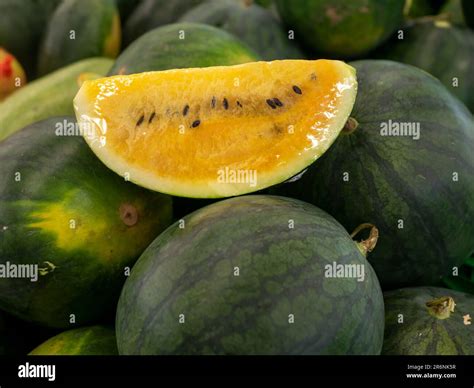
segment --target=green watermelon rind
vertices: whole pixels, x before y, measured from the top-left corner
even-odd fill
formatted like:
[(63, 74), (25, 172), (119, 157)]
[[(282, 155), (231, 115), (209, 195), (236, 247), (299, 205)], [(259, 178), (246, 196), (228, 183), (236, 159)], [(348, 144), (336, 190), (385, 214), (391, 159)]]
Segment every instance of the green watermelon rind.
[(118, 355), (114, 327), (98, 326), (93, 326), (73, 329), (63, 332), (47, 340), (32, 350), (28, 355), (41, 356), (107, 356)]

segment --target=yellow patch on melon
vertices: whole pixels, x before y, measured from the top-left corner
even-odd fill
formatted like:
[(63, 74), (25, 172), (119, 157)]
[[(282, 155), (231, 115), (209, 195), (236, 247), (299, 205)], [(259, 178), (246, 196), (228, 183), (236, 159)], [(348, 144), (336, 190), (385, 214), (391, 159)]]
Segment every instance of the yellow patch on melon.
[[(191, 197), (226, 197), (256, 191), (283, 181), (300, 172), (325, 152), (336, 138), (346, 122), (355, 101), (357, 85), (354, 68), (340, 61), (324, 60), (286, 60), (282, 61), (248, 63), (243, 65), (160, 71), (110, 77), (84, 82), (74, 101), (76, 115), (88, 143), (97, 156), (111, 169), (140, 185), (160, 192)], [(283, 105), (276, 106), (275, 100)]]

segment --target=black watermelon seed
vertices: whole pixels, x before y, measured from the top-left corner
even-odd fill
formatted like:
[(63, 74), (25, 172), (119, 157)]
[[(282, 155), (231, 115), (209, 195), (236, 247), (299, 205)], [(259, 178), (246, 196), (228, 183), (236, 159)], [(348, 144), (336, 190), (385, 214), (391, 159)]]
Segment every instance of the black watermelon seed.
[(274, 98), (273, 101), (274, 102), (276, 106), (281, 107), (283, 106), (283, 104), (278, 98)]
[(192, 123), (192, 127), (194, 128), (200, 125), (200, 120), (196, 120)]
[(136, 126), (139, 126), (143, 123), (144, 119), (144, 115), (142, 115), (139, 119), (136, 124)]
[(211, 104), (212, 108), (215, 108), (216, 104), (216, 97), (212, 97)]
[(298, 94), (302, 94), (302, 90), (298, 87), (299, 86), (293, 85), (293, 87), (292, 87), (294, 92)]
[(272, 109), (276, 109), (276, 106), (273, 100), (269, 99), (267, 99), (266, 102)]
[(154, 111), (150, 116), (149, 120), (148, 121), (149, 125), (151, 123), (155, 116), (156, 115)]
[(237, 105), (242, 108), (242, 103), (241, 105), (240, 101), (237, 101)]
[(189, 105), (186, 105), (183, 110), (183, 116), (186, 116), (189, 110)]
[(223, 105), (226, 110), (227, 110), (229, 106), (228, 101), (225, 97), (223, 100)]

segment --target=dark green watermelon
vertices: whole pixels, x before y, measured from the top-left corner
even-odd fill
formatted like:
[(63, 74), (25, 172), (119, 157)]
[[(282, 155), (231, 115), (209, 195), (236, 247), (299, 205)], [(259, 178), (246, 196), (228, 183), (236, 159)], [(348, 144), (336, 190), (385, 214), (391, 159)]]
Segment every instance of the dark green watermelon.
[(97, 159), (78, 132), (75, 121), (66, 117), (56, 117), (26, 127), (0, 143), (0, 257), (0, 308), (23, 319), (51, 327), (63, 328), (95, 322), (114, 310), (123, 283), (127, 274), (126, 267), (130, 267), (158, 233), (171, 223), (171, 197), (148, 191), (128, 182), (108, 169)]
[(474, 248), (474, 157), (474, 122), (471, 113), (437, 79), (414, 67), (389, 61), (368, 60), (351, 63), (357, 70), (359, 89), (353, 112), (346, 128), (325, 155), (316, 161), (298, 181), (282, 185), (272, 190), (275, 193), (299, 198), (315, 204), (327, 211), (350, 230), (362, 222), (371, 222), (380, 229), (380, 237), (377, 248), (369, 258), (384, 288), (396, 288), (412, 285), (431, 285), (437, 283), (470, 255)]
[(207, 0), (184, 14), (180, 21), (202, 23), (216, 26), (233, 34), (247, 44), (265, 60), (300, 58), (304, 57), (297, 45), (296, 41), (288, 39), (288, 33), (284, 31), (278, 19), (273, 15), (271, 11), (265, 9), (249, 0)]
[(474, 355), (474, 325), (465, 324), (464, 316), (468, 315), (472, 316), (474, 309), (474, 296), (456, 291), (434, 287), (418, 287), (395, 290), (384, 294), (385, 308), (385, 333), (382, 354), (389, 355)]
[(187, 11), (200, 3), (204, 0), (142, 0), (128, 19), (123, 29), (124, 45), (126, 46), (147, 32), (158, 27), (175, 22)]
[(194, 23), (178, 23), (161, 27), (151, 31), (139, 38), (123, 51), (108, 74), (128, 74), (177, 68), (204, 67), (222, 65), (231, 65), (254, 61), (258, 58), (254, 52), (238, 39), (226, 32), (211, 26)]
[(93, 326), (69, 330), (61, 333), (49, 339), (32, 350), (29, 355), (51, 356), (78, 355), (84, 356), (91, 355), (116, 355), (118, 354), (114, 329), (106, 326)]
[[(171, 226), (150, 245), (140, 258), (126, 282), (119, 301), (116, 319), (117, 343), (121, 354), (379, 354), (382, 345), (384, 308), (382, 294), (375, 274), (356, 244), (339, 223), (326, 213), (309, 204), (289, 198), (255, 195), (232, 198), (206, 207), (184, 218), (184, 224), (177, 223)], [(351, 265), (362, 270), (363, 277), (333, 277), (327, 268), (338, 264)]]
[(455, 275), (451, 274), (443, 279), (445, 285), (451, 289), (472, 294), (474, 294), (474, 254), (460, 267)]
[(347, 57), (354, 57), (363, 55), (376, 47), (386, 40), (402, 23), (405, 0), (301, 0), (297, 1), (291, 0), (275, 0), (281, 17), (289, 29), (294, 31), (297, 39), (316, 52), (326, 56)]
[(474, 32), (467, 29), (461, 29), (440, 21), (423, 21), (404, 29), (404, 40), (395, 39), (380, 52), (379, 57), (414, 65), (432, 74), (437, 78), (472, 111), (474, 111), (474, 75), (473, 71), (474, 65)]

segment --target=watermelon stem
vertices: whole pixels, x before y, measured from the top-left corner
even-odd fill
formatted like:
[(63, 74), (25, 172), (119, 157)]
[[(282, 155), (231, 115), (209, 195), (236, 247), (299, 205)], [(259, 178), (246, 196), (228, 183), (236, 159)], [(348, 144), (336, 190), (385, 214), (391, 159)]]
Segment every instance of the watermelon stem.
[(426, 303), (426, 306), (428, 309), (429, 314), (439, 319), (445, 319), (449, 318), (451, 313), (454, 311), (456, 304), (453, 298), (447, 296), (435, 299)]
[(357, 234), (363, 230), (370, 229), (369, 236), (366, 240), (357, 241), (356, 244), (363, 255), (365, 256), (374, 249), (376, 245), (378, 240), (379, 234), (378, 228), (374, 225), (369, 223), (363, 223), (357, 227), (351, 234), (351, 238), (355, 239), (354, 238)]
[(355, 118), (351, 117), (349, 117), (345, 124), (345, 125), (342, 130), (342, 133), (346, 134), (350, 134), (355, 131), (358, 127), (359, 123), (358, 122)]

